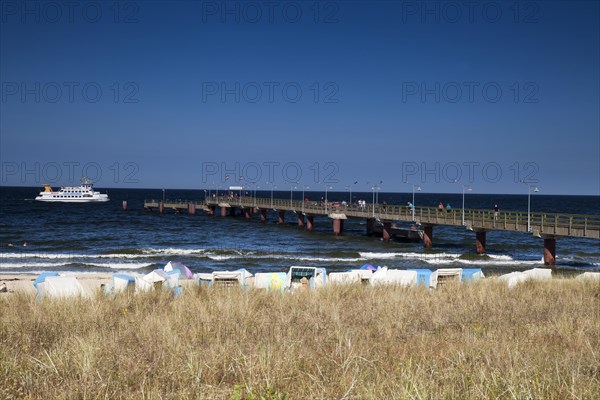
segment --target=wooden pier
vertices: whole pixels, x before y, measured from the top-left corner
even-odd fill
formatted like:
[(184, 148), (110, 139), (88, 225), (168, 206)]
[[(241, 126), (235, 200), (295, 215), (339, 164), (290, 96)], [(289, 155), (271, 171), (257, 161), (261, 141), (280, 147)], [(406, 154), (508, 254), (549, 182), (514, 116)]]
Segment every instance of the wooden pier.
[(439, 210), (434, 207), (416, 207), (412, 209), (406, 206), (377, 204), (368, 203), (364, 206), (334, 203), (312, 202), (284, 199), (247, 197), (214, 196), (203, 201), (169, 200), (145, 200), (144, 208), (148, 210), (157, 210), (161, 213), (169, 209), (178, 213), (185, 212), (192, 215), (199, 209), (210, 215), (215, 215), (218, 208), (222, 217), (240, 214), (249, 219), (255, 214), (260, 214), (261, 221), (266, 222), (269, 211), (276, 212), (278, 223), (284, 223), (286, 215), (291, 213), (300, 227), (304, 227), (310, 231), (314, 228), (314, 216), (328, 217), (332, 220), (333, 234), (340, 235), (343, 231), (344, 220), (351, 218), (361, 218), (367, 221), (367, 234), (372, 234), (375, 223), (382, 225), (382, 238), (388, 241), (392, 236), (392, 223), (396, 221), (411, 222), (421, 226), (423, 230), (422, 239), (425, 247), (431, 247), (433, 243), (433, 229), (435, 225), (462, 226), (476, 234), (475, 243), (476, 252), (480, 254), (485, 252), (487, 231), (498, 230), (522, 232), (544, 239), (544, 262), (548, 265), (555, 265), (556, 238), (561, 237), (572, 237), (600, 239), (600, 215), (587, 215), (535, 212), (503, 211), (496, 213), (490, 210), (465, 209), (463, 219), (463, 210), (459, 208)]

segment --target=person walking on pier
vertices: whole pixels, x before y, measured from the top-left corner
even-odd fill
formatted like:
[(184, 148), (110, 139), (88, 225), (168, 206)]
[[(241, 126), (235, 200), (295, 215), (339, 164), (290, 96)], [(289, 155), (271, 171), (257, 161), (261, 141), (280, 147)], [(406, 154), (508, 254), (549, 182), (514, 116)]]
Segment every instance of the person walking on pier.
[(499, 215), (499, 208), (497, 204), (494, 207), (494, 220), (497, 220)]
[(450, 213), (452, 208), (449, 202), (446, 207), (447, 214), (448, 213)]
[(444, 207), (442, 202), (440, 201), (437, 208), (438, 212), (443, 212)]

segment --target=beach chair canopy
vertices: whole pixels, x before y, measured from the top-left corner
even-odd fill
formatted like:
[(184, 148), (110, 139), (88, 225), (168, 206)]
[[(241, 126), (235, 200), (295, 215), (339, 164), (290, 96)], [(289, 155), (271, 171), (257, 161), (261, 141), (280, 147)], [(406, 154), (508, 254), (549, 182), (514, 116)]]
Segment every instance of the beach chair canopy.
[(165, 282), (167, 288), (175, 289), (175, 288), (179, 287), (179, 282), (181, 275), (180, 271), (178, 270), (172, 270), (174, 271), (169, 271), (167, 274), (167, 279)]
[(350, 284), (361, 283), (362, 277), (359, 271), (348, 271), (346, 272), (333, 272), (329, 273), (328, 279), (331, 284)]
[(46, 278), (55, 276), (59, 276), (61, 275), (57, 272), (42, 272), (33, 282), (33, 284), (36, 289), (38, 289), (38, 285), (46, 280)]
[(193, 274), (191, 270), (186, 266), (183, 264), (179, 262), (175, 262), (169, 261), (167, 265), (163, 268), (165, 272), (175, 271), (179, 271), (180, 273), (180, 278), (183, 279), (193, 279)]
[(485, 277), (481, 269), (479, 268), (463, 268), (462, 271), (462, 281), (474, 281), (482, 279)]
[(314, 286), (317, 287), (325, 287), (327, 283), (327, 275), (326, 268), (316, 268), (316, 274), (314, 278)]
[(45, 279), (44, 297), (48, 297), (61, 298), (70, 297), (87, 296), (87, 294), (83, 287), (75, 277), (65, 276), (50, 276)]
[(429, 287), (431, 279), (432, 271), (428, 269), (412, 269), (409, 271), (415, 271), (417, 274), (417, 285), (423, 285), (427, 287)]
[(135, 277), (135, 291), (136, 293), (143, 292), (147, 292), (153, 289), (153, 284), (143, 278), (139, 277)]
[(143, 279), (151, 283), (160, 282), (164, 282), (168, 280), (169, 278), (168, 274), (163, 270), (159, 269), (156, 269), (149, 273), (144, 276)]
[(124, 274), (113, 274), (113, 290), (116, 292), (124, 291), (130, 288), (135, 287), (135, 277)]
[(389, 284), (405, 286), (415, 286), (417, 283), (417, 272), (413, 270), (413, 271), (395, 269), (391, 269), (384, 267), (376, 271), (371, 278), (369, 282), (372, 285)]
[(371, 264), (365, 264), (359, 268), (361, 269), (359, 270), (367, 270), (376, 271), (377, 269), (376, 267)]

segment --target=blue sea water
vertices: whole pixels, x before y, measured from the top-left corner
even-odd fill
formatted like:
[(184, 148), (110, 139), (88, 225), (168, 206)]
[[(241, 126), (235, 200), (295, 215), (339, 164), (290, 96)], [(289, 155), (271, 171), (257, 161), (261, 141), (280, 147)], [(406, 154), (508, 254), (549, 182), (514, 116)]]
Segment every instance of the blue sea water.
[[(442, 267), (482, 268), (485, 274), (495, 274), (543, 266), (543, 240), (524, 233), (493, 231), (487, 234), (487, 255), (474, 255), (475, 234), (460, 227), (434, 227), (434, 248), (425, 250), (421, 243), (383, 242), (379, 238), (366, 236), (365, 220), (351, 219), (346, 221), (343, 235), (335, 237), (332, 233), (331, 219), (315, 218), (315, 231), (309, 232), (296, 226), (295, 218), (289, 214), (284, 225), (277, 225), (275, 213), (269, 215), (269, 222), (262, 225), (257, 214), (250, 221), (238, 216), (225, 218), (204, 215), (201, 210), (194, 216), (167, 211), (163, 215), (143, 210), (144, 198), (162, 198), (161, 189), (109, 189), (110, 202), (101, 204), (79, 204), (45, 203), (33, 201), (40, 188), (0, 187), (0, 273), (15, 273), (51, 271), (104, 272), (144, 272), (164, 266), (170, 260), (183, 262), (196, 272), (245, 268), (252, 272), (286, 270), (293, 265), (319, 266), (332, 271), (359, 267), (366, 263), (394, 268), (425, 268), (433, 270)], [(557, 241), (557, 272), (568, 274), (581, 271), (600, 271), (600, 240), (559, 237)], [(600, 196), (556, 196), (535, 194), (531, 201), (531, 211), (600, 215)], [(467, 194), (466, 208), (490, 209), (496, 204), (503, 210), (527, 211), (527, 195)], [(418, 193), (416, 204), (435, 206), (439, 201), (461, 207), (462, 194), (430, 194)], [(167, 190), (167, 198), (201, 200), (205, 194), (203, 190)], [(379, 193), (379, 200), (392, 204), (404, 204), (413, 198), (411, 193)], [(328, 193), (328, 198), (333, 201), (347, 200), (348, 193)], [(353, 193), (353, 199), (371, 200), (372, 193)], [(319, 200), (323, 194), (312, 192), (305, 195), (311, 200)], [(290, 192), (275, 192), (273, 196), (289, 199)], [(128, 201), (128, 211), (121, 210), (122, 200)], [(300, 199), (301, 193), (295, 193), (295, 199)], [(262, 195), (269, 198), (270, 192)], [(104, 193), (108, 190), (96, 188)]]

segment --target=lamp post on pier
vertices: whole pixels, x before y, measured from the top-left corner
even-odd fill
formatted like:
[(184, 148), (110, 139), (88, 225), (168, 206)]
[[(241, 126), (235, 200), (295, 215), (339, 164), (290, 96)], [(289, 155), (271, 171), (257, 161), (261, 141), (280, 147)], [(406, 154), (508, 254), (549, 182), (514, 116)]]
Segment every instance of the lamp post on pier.
[(462, 225), (465, 226), (465, 190), (469, 191), (473, 191), (472, 190), (471, 186), (467, 185), (462, 185)]
[(327, 214), (328, 210), (328, 189), (333, 189), (333, 187), (326, 183), (325, 184), (325, 211)]
[(539, 188), (530, 184), (526, 184), (528, 185), (528, 203), (527, 222), (527, 231), (531, 233), (530, 209), (530, 204), (532, 189), (534, 193), (535, 193), (539, 192)]
[(358, 183), (358, 181), (356, 181), (352, 184), (350, 184), (346, 186), (346, 190), (349, 190), (349, 206), (353, 205), (352, 204), (352, 185), (354, 185)]
[(294, 209), (293, 208), (293, 190), (298, 188), (295, 186), (291, 186), (290, 193), (290, 210)]
[(412, 187), (412, 205), (411, 209), (412, 213), (412, 219), (414, 223), (416, 219), (415, 218), (415, 191), (420, 191), (422, 190), (420, 186), (419, 185), (411, 184), (407, 181), (404, 181), (405, 184), (410, 184)]
[(273, 191), (276, 186), (275, 186), (273, 182), (268, 182), (266, 183), (271, 185), (271, 209), (273, 209)]
[(375, 204), (378, 199), (376, 201), (376, 192), (378, 192), (380, 188), (380, 186), (376, 184), (373, 184), (372, 188), (371, 188), (373, 192), (372, 201), (372, 213), (373, 219), (375, 216)]
[(305, 197), (305, 189), (309, 189), (310, 187), (306, 185), (303, 185), (302, 188), (302, 213), (304, 213)]

